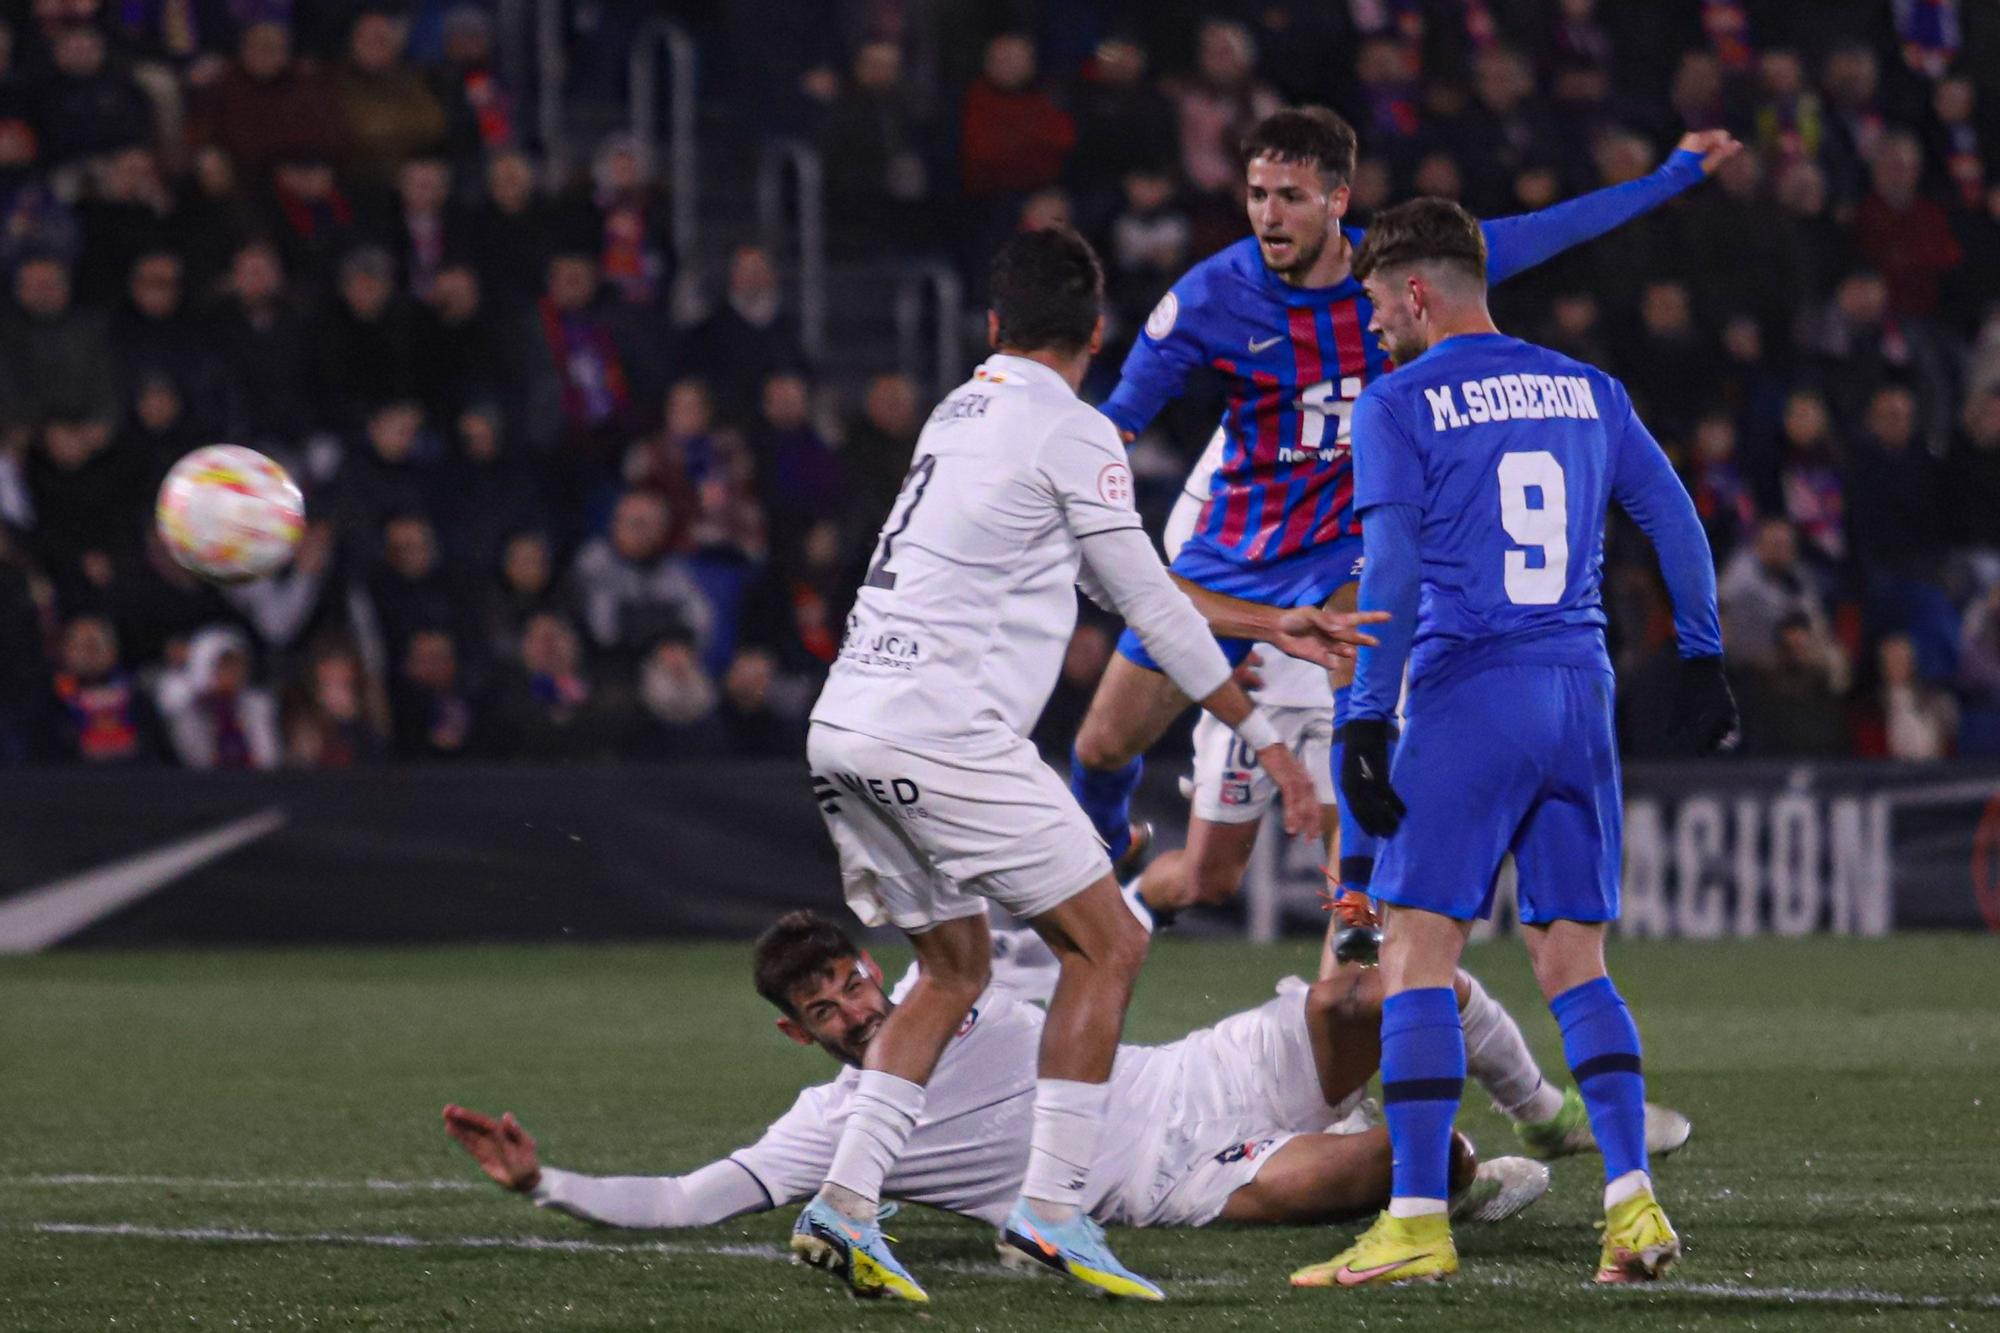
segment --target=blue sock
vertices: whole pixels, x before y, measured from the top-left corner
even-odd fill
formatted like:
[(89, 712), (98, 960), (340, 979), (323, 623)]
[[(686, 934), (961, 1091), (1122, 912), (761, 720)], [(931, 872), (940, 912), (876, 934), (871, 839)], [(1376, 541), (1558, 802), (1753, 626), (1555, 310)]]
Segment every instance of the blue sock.
[(1099, 771), (1086, 768), (1072, 749), (1070, 788), (1078, 803), (1107, 845), (1110, 857), (1115, 864), (1130, 846), (1130, 801), (1143, 773), (1143, 759), (1135, 759), (1121, 769)]
[[(1350, 815), (1345, 799), (1339, 801), (1340, 854), (1337, 870), (1341, 888), (1366, 890), (1370, 887), (1379, 840), (1365, 831)], [(1338, 791), (1344, 752), (1342, 730), (1348, 715), (1350, 685), (1334, 691), (1334, 742), (1330, 752), (1330, 761), (1335, 790)], [(1395, 745), (1392, 736), (1388, 753), (1393, 760)]]
[(1590, 1123), (1603, 1157), (1607, 1183), (1633, 1171), (1648, 1171), (1644, 1121), (1645, 1096), (1639, 1035), (1628, 1008), (1607, 976), (1562, 991), (1549, 1005), (1561, 1029), (1567, 1061), (1586, 1104)]
[(1383, 1104), (1393, 1148), (1393, 1199), (1448, 1200), (1452, 1126), (1461, 1096), (1467, 1067), (1457, 996), (1451, 986), (1407, 990), (1384, 999), (1380, 1034)]

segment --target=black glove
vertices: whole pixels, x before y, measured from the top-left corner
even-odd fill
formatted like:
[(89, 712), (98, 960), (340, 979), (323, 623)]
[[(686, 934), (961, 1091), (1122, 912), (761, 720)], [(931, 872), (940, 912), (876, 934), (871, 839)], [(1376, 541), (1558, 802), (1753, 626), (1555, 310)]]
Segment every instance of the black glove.
[(1390, 785), (1388, 751), (1390, 725), (1385, 719), (1348, 720), (1342, 727), (1343, 754), (1340, 778), (1341, 793), (1349, 811), (1365, 831), (1379, 838), (1394, 834), (1408, 808)]
[(1739, 739), (1739, 715), (1737, 705), (1724, 674), (1722, 657), (1717, 656), (1682, 659), (1676, 702), (1676, 724), (1691, 739), (1696, 755), (1709, 755), (1718, 751), (1734, 749)]

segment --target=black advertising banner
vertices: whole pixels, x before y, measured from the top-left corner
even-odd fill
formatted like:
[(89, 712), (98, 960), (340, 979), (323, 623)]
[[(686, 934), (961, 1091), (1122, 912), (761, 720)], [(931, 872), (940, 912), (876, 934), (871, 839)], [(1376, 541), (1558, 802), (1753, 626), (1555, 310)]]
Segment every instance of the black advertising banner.
[[(608, 768), (407, 767), (341, 773), (213, 774), (68, 770), (0, 774), (0, 953), (76, 947), (332, 942), (369, 943), (749, 936), (789, 907), (840, 908), (837, 868), (802, 764), (738, 762), (712, 765)], [(1786, 765), (1711, 762), (1628, 769), (1623, 930), (1636, 935), (1685, 938), (1826, 932), (1871, 935), (1894, 929), (2000, 929), (2000, 766)], [(1321, 929), (1319, 852), (1307, 843), (1283, 845), (1272, 829), (1260, 842), (1244, 899), (1251, 934)]]

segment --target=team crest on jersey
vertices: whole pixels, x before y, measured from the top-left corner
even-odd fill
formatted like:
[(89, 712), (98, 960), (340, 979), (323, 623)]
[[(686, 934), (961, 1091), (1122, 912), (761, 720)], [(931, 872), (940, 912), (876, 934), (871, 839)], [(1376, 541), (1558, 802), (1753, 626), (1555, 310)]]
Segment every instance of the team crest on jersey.
[(1220, 804), (1227, 806), (1242, 806), (1251, 803), (1253, 774), (1240, 770), (1227, 770), (1223, 773), (1220, 788)]
[(1123, 463), (1113, 462), (1102, 466), (1097, 479), (1097, 489), (1100, 497), (1106, 504), (1123, 507), (1131, 505), (1133, 498), (1133, 479), (1129, 468)]
[(1216, 1154), (1214, 1160), (1221, 1164), (1230, 1164), (1240, 1161), (1254, 1161), (1276, 1142), (1275, 1138), (1265, 1138), (1258, 1140), (1248, 1141), (1235, 1145)]
[(968, 1013), (966, 1017), (954, 1035), (954, 1039), (962, 1038), (969, 1034), (978, 1020), (980, 1011), (976, 1005)]
[(1175, 294), (1169, 290), (1161, 299), (1147, 318), (1144, 331), (1155, 340), (1163, 339), (1172, 329), (1177, 321), (1178, 311), (1178, 300)]

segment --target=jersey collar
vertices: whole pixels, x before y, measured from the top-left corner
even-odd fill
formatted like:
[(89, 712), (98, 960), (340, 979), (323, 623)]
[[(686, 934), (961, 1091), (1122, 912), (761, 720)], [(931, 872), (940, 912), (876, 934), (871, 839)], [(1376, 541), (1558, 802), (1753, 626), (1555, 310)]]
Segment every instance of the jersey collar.
[(973, 381), (1006, 385), (1041, 382), (1070, 392), (1070, 386), (1057, 371), (1031, 359), (997, 352), (990, 355), (973, 373)]

